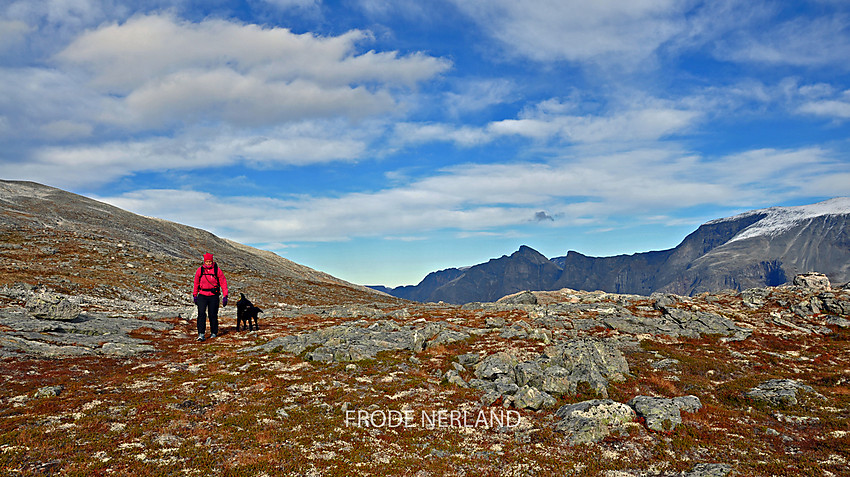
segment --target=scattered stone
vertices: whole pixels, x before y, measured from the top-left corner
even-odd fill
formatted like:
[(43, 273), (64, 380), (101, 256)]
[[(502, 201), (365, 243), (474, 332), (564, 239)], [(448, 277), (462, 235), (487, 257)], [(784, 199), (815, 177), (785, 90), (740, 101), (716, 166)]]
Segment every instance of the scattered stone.
[(458, 370), (452, 369), (447, 371), (443, 377), (449, 384), (453, 384), (465, 388), (470, 386), (460, 377)]
[(667, 358), (652, 363), (651, 366), (655, 369), (662, 369), (667, 370), (676, 371), (679, 364), (680, 364), (679, 360), (671, 358)]
[(732, 468), (729, 464), (711, 463), (702, 463), (696, 465), (691, 471), (680, 474), (683, 477), (726, 477), (731, 473)]
[(486, 317), (485, 320), (485, 326), (488, 328), (499, 328), (504, 327), (506, 323), (504, 318), (498, 317)]
[(816, 394), (815, 390), (811, 387), (799, 381), (790, 379), (773, 379), (762, 383), (746, 392), (745, 395), (750, 398), (755, 400), (762, 401), (774, 406), (795, 406), (798, 402), (797, 395), (798, 391)]
[(806, 273), (796, 275), (793, 280), (793, 285), (813, 290), (831, 290), (831, 285), (827, 276), (821, 273), (815, 272), (808, 272)]
[(850, 327), (850, 320), (845, 319), (837, 316), (828, 316), (825, 320), (828, 325), (832, 325), (837, 326), (842, 328), (846, 328)]
[(59, 396), (64, 389), (64, 386), (60, 385), (54, 386), (48, 386), (40, 388), (37, 390), (34, 396), (36, 398), (44, 398), (55, 397)]
[(688, 396), (671, 398), (661, 398), (646, 396), (637, 396), (631, 399), (627, 404), (633, 408), (637, 414), (645, 419), (647, 427), (652, 430), (660, 432), (665, 432), (673, 429), (682, 422), (681, 417), (681, 411), (694, 412), (702, 408), (702, 405), (698, 397), (692, 395)]
[(72, 303), (66, 298), (58, 294), (47, 292), (43, 292), (32, 296), (27, 301), (25, 307), (29, 314), (38, 319), (64, 321), (70, 321), (74, 320), (81, 314), (81, 310), (78, 305)]
[(566, 433), (571, 444), (591, 443), (600, 441), (616, 430), (623, 430), (626, 424), (633, 422), (636, 416), (635, 411), (627, 405), (608, 399), (602, 400), (592, 400), (563, 406), (556, 411), (556, 416), (562, 419), (555, 426), (556, 431)]
[[(0, 333), (0, 357), (11, 357), (25, 355), (52, 358), (101, 355), (116, 356), (127, 356), (155, 350), (146, 341), (129, 336), (129, 332), (142, 328), (147, 328), (157, 331), (170, 330), (174, 326), (160, 321), (146, 320), (113, 314), (91, 312), (79, 315), (74, 321), (60, 321), (32, 319), (30, 314), (22, 309), (6, 308), (0, 310), (0, 325), (12, 330)], [(167, 313), (173, 317), (177, 313)]]

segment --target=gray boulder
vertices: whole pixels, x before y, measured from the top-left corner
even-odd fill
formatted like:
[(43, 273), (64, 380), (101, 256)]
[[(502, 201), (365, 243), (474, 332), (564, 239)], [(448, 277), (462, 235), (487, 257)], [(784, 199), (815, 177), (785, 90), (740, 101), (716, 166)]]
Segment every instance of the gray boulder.
[(38, 389), (33, 397), (38, 398), (56, 397), (60, 395), (64, 389), (64, 386), (60, 385), (54, 386), (46, 386)]
[(813, 290), (831, 290), (831, 285), (829, 279), (826, 275), (816, 272), (809, 272), (796, 275), (793, 280), (793, 285)]
[(68, 321), (73, 321), (81, 314), (81, 310), (78, 305), (71, 303), (67, 298), (54, 293), (44, 292), (32, 296), (26, 301), (25, 307), (28, 313), (35, 318), (47, 320)]
[(673, 429), (678, 425), (682, 423), (681, 415), (681, 411), (694, 412), (703, 407), (698, 397), (692, 395), (683, 397), (669, 398), (662, 398), (646, 396), (637, 396), (631, 399), (627, 404), (633, 408), (637, 414), (645, 419), (648, 428), (659, 432), (669, 431)]
[(488, 356), (476, 365), (474, 372), (475, 376), (483, 380), (495, 380), (502, 377), (506, 377), (512, 380), (516, 380), (515, 367), (517, 364), (515, 358), (504, 352), (499, 352)]
[(751, 389), (744, 394), (751, 399), (765, 402), (774, 406), (795, 406), (798, 402), (797, 395), (798, 391), (815, 393), (815, 390), (810, 386), (806, 385), (799, 381), (788, 379), (773, 379), (762, 383), (756, 387)]
[(598, 442), (616, 430), (622, 430), (628, 423), (633, 422), (636, 416), (635, 411), (627, 405), (608, 399), (602, 400), (593, 400), (562, 406), (555, 414), (562, 419), (555, 426), (555, 430), (567, 434), (570, 443), (574, 444)]
[(629, 367), (615, 340), (603, 340), (584, 338), (569, 341), (546, 349), (542, 357), (549, 365), (558, 366), (565, 369), (568, 374), (564, 377), (559, 369), (555, 376), (561, 380), (565, 380), (568, 393), (576, 393), (578, 385), (586, 382), (592, 390), (603, 397), (608, 398), (607, 388), (609, 381), (620, 382), (625, 380), (629, 373)]
[(525, 409), (538, 410), (544, 407), (554, 406), (556, 402), (554, 398), (549, 394), (539, 390), (537, 388), (526, 385), (516, 391), (513, 398), (514, 407), (518, 409)]

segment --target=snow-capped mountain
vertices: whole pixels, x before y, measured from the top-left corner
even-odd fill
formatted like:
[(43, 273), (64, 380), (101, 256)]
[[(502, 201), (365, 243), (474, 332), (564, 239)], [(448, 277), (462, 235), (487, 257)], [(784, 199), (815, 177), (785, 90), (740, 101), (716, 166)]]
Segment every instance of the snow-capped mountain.
[(808, 220), (825, 216), (837, 216), (850, 214), (850, 197), (840, 197), (814, 204), (792, 207), (774, 207), (746, 212), (733, 217), (718, 219), (707, 223), (713, 223), (727, 221), (733, 221), (743, 217), (758, 215), (763, 216), (759, 221), (748, 227), (735, 236), (730, 241), (742, 240), (759, 236), (776, 236), (795, 227)]
[(383, 290), (396, 296), (419, 301), (442, 301), (453, 303), (488, 301), (524, 290), (554, 290), (565, 288), (649, 295), (658, 291), (687, 295), (710, 291), (780, 285), (792, 280), (796, 274), (811, 271), (825, 273), (833, 283), (843, 284), (850, 280), (850, 198), (836, 198), (815, 204), (795, 207), (777, 207), (755, 210), (705, 223), (672, 249), (608, 257), (588, 257), (572, 250), (565, 256), (548, 259), (525, 245), (511, 255), (463, 269), (453, 268), (431, 273), (418, 285)]

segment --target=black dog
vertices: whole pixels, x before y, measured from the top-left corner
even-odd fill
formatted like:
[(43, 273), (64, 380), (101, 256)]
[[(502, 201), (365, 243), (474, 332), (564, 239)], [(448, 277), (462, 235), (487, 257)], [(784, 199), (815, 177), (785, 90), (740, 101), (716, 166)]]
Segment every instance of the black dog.
[[(245, 297), (243, 293), (240, 293), (241, 297), (236, 303), (237, 311), (237, 331), (240, 331), (240, 324), (244, 322), (247, 327), (246, 329), (250, 331), (255, 329), (259, 331), (258, 320), (258, 313), (262, 312), (262, 310), (254, 305)], [(253, 318), (253, 326), (251, 322), (252, 317)]]

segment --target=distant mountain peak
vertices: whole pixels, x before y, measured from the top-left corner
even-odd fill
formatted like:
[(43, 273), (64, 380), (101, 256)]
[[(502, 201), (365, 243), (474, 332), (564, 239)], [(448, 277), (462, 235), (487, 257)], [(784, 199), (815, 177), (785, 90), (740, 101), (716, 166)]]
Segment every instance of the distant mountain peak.
[[(398, 297), (420, 301), (442, 301), (459, 304), (474, 301), (490, 301), (524, 290), (556, 290), (565, 288), (648, 295), (656, 291), (686, 295), (732, 288), (739, 289), (785, 284), (797, 274), (810, 271), (825, 273), (833, 283), (845, 283), (850, 277), (850, 198), (842, 197), (804, 206), (765, 208), (707, 222), (690, 234), (676, 248), (608, 257), (590, 257), (571, 250), (566, 256), (549, 259), (525, 244), (515, 252), (474, 266), (431, 273), (418, 285), (387, 290)], [(765, 237), (767, 240), (743, 241), (748, 237)]]
[(749, 211), (735, 216), (711, 221), (707, 224), (713, 224), (736, 220), (755, 215), (765, 216), (735, 235), (729, 242), (738, 241), (761, 236), (775, 236), (798, 225), (802, 222), (813, 218), (831, 215), (850, 215), (850, 197), (839, 197), (808, 205), (785, 207), (773, 207)]

